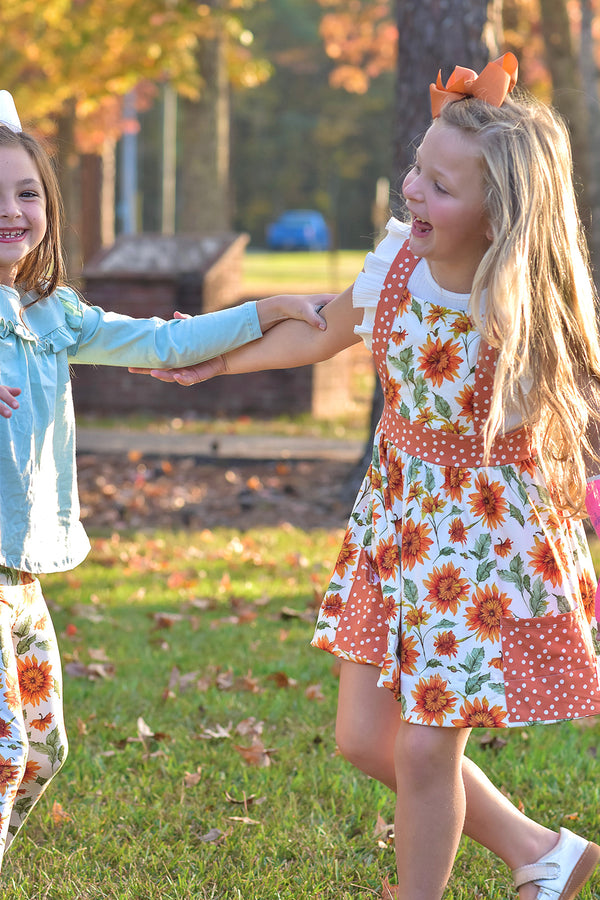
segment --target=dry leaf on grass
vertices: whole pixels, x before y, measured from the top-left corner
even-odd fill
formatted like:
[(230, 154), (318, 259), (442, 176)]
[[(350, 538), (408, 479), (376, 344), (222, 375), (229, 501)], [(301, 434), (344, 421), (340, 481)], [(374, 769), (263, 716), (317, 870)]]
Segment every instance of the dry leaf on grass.
[(304, 692), (307, 699), (315, 701), (325, 701), (325, 696), (322, 691), (320, 682), (316, 684), (309, 685)]
[(187, 788), (195, 787), (202, 779), (202, 767), (198, 765), (196, 772), (192, 773), (186, 772), (183, 781), (184, 787)]
[(54, 800), (51, 812), (52, 820), (54, 825), (58, 827), (73, 820), (71, 815), (65, 811), (61, 804)]
[(231, 738), (230, 732), (233, 725), (231, 720), (225, 728), (218, 724), (213, 728), (206, 728), (203, 733), (199, 735), (199, 739), (209, 739), (218, 740)]
[(382, 883), (382, 892), (380, 896), (380, 900), (397, 900), (398, 896), (398, 886), (390, 884), (388, 877), (386, 876)]
[(88, 678), (90, 680), (108, 679), (113, 677), (115, 673), (115, 666), (111, 663), (107, 664), (101, 663), (95, 663), (85, 664), (77, 661), (73, 661), (67, 663), (64, 667), (64, 672), (68, 675), (72, 677)]
[(271, 756), (276, 752), (275, 748), (267, 749), (259, 738), (255, 736), (250, 747), (246, 747), (238, 745), (233, 745), (235, 750), (239, 753), (248, 765), (260, 767), (267, 767), (271, 765)]

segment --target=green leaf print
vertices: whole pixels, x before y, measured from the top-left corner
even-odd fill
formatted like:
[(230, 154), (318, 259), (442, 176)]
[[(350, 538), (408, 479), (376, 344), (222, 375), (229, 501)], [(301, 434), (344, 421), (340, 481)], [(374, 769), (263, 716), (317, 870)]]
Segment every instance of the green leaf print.
[(35, 641), (35, 647), (39, 649), (44, 651), (48, 651), (50, 649), (51, 645), (50, 641), (45, 640)]
[(406, 718), (407, 710), (407, 702), (406, 698), (403, 694), (401, 697), (401, 706), (402, 714), (403, 718)]
[(448, 556), (453, 555), (457, 552), (454, 548), (447, 546), (441, 549), (439, 553), (440, 556)]
[(535, 485), (538, 496), (541, 503), (547, 506), (552, 506), (551, 498), (549, 493), (545, 487), (539, 485)]
[(411, 311), (416, 315), (421, 324), (423, 320), (422, 312), (422, 308), (420, 304), (417, 300), (413, 298), (411, 307)]
[(488, 683), (488, 687), (496, 693), (501, 694), (505, 694), (505, 687), (503, 683), (491, 682)]
[(480, 674), (471, 676), (467, 681), (465, 685), (465, 696), (478, 693), (484, 684), (489, 681), (491, 677), (489, 673), (487, 674)]
[(450, 620), (444, 619), (436, 623), (435, 627), (438, 628), (448, 629), (456, 626), (456, 623)]
[(31, 616), (27, 616), (23, 622), (19, 630), (13, 628), (13, 634), (21, 638), (25, 637), (31, 632), (32, 626), (32, 620)]
[(489, 577), (491, 573), (496, 566), (495, 560), (488, 560), (479, 564), (476, 573), (476, 579), (478, 583), (486, 581)]
[(416, 605), (418, 601), (418, 591), (415, 583), (409, 579), (404, 579), (403, 586), (403, 592), (406, 599), (410, 604)]
[(395, 593), (396, 589), (396, 588), (392, 586), (387, 585), (383, 587), (382, 592), (385, 595), (387, 595)]
[(460, 668), (469, 673), (474, 673), (480, 670), (484, 658), (485, 652), (482, 647), (476, 647), (467, 656), (464, 663), (459, 663)]
[(435, 658), (432, 658), (427, 661), (425, 668), (433, 668), (440, 667), (443, 665), (441, 661)]
[(518, 553), (512, 560), (510, 564), (509, 570), (498, 570), (498, 574), (501, 579), (510, 583), (514, 583), (522, 592), (524, 588), (524, 582), (523, 575), (524, 567), (522, 557)]
[(403, 379), (408, 379), (410, 369), (413, 365), (414, 359), (413, 346), (407, 346), (397, 357), (391, 356), (388, 357), (390, 363), (399, 370), (400, 374)]
[(375, 443), (373, 447), (372, 460), (372, 464), (375, 469), (379, 472), (380, 466), (379, 448)]
[(526, 490), (524, 486), (521, 481), (517, 481), (517, 491), (521, 500), (524, 505), (527, 505), (528, 501), (528, 495)]
[(372, 542), (373, 534), (373, 528), (368, 528), (365, 532), (363, 538), (363, 547), (370, 547)]
[(328, 589), (330, 591), (339, 591), (343, 588), (342, 587), (341, 585), (335, 582), (330, 582)]
[(33, 803), (33, 797), (22, 797), (15, 802), (13, 806), (13, 810), (22, 818), (26, 816), (30, 810)]
[(18, 643), (16, 649), (16, 654), (20, 656), (28, 652), (32, 644), (35, 642), (37, 635), (33, 633), (21, 639)]
[(373, 502), (371, 501), (368, 506), (366, 520), (365, 524), (367, 525), (371, 525), (373, 520)]
[(414, 382), (413, 399), (415, 406), (421, 410), (426, 406), (428, 398), (428, 391), (427, 384), (423, 376), (417, 375)]
[(516, 519), (521, 526), (524, 526), (525, 522), (524, 516), (520, 510), (516, 507), (513, 504), (509, 503), (509, 513), (512, 518)]
[(351, 516), (352, 518), (358, 525), (363, 526), (366, 524), (363, 520), (361, 516), (358, 512), (354, 511)]
[(415, 480), (420, 470), (421, 464), (421, 460), (416, 457), (412, 457), (407, 470), (407, 475), (406, 479), (408, 484), (412, 484)]
[(448, 421), (452, 420), (451, 419), (452, 411), (450, 406), (448, 402), (440, 395), (434, 394), (435, 401), (434, 402), (435, 408), (438, 414)]
[(406, 419), (410, 419), (410, 410), (406, 403), (402, 401), (399, 408), (399, 413), (402, 417)]
[(431, 495), (435, 487), (435, 478), (432, 470), (428, 465), (427, 469), (424, 482), (425, 490)]
[(506, 481), (508, 485), (516, 478), (515, 472), (511, 466), (505, 465), (500, 466), (500, 470)]
[(473, 551), (471, 552), (471, 556), (476, 559), (483, 560), (488, 556), (491, 546), (491, 535), (488, 533), (484, 533), (477, 538)]
[(322, 620), (319, 620), (316, 624), (316, 630), (324, 630), (329, 627), (329, 623), (326, 622)]
[(565, 596), (561, 595), (555, 595), (555, 600), (556, 598), (558, 608), (561, 613), (568, 613), (572, 611), (570, 606)]

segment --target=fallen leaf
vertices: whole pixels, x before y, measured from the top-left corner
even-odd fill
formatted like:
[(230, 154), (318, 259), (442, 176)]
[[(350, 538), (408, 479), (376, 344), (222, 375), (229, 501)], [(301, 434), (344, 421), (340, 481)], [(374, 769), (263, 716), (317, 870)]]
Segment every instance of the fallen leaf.
[(271, 765), (271, 755), (277, 751), (274, 749), (267, 749), (259, 738), (255, 737), (252, 742), (251, 747), (245, 747), (238, 745), (233, 745), (235, 750), (240, 753), (247, 764), (259, 767), (267, 767)]
[(237, 821), (247, 825), (257, 825), (262, 824), (258, 821), (250, 818), (246, 816), (241, 817), (239, 816), (229, 816), (228, 819), (233, 821)]
[(259, 721), (254, 717), (248, 717), (238, 723), (235, 730), (237, 734), (244, 736), (252, 735), (253, 736), (259, 736), (263, 733), (264, 721)]
[(310, 700), (317, 701), (325, 701), (325, 696), (322, 691), (320, 683), (308, 686), (305, 691), (305, 697)]
[(52, 819), (55, 826), (59, 826), (67, 822), (73, 821), (72, 817), (64, 809), (61, 804), (54, 800), (51, 811)]
[(234, 683), (234, 676), (233, 671), (234, 670), (230, 669), (225, 672), (218, 674), (216, 678), (216, 685), (219, 690), (225, 691), (229, 690), (233, 687)]
[(186, 772), (184, 778), (184, 788), (190, 788), (195, 786), (201, 781), (202, 775), (202, 767), (198, 765), (196, 772), (192, 773)]
[(226, 837), (223, 832), (216, 828), (212, 828), (205, 834), (201, 835), (197, 835), (198, 839), (203, 842), (218, 842)]
[(115, 673), (115, 668), (113, 664), (91, 663), (87, 665), (77, 661), (67, 663), (64, 667), (65, 673), (72, 677), (82, 677), (91, 680), (107, 679), (113, 677)]
[(379, 813), (378, 814), (376, 824), (373, 833), (373, 837), (378, 838), (384, 837), (386, 840), (391, 837), (393, 837), (394, 831), (394, 823), (387, 824)]
[(297, 681), (289, 676), (283, 671), (276, 671), (278, 672), (272, 673), (268, 676), (268, 679), (274, 681), (279, 688), (297, 687)]
[(214, 729), (207, 728), (200, 736), (201, 739), (214, 739), (218, 740), (232, 738), (230, 733), (233, 723), (231, 721), (224, 729), (221, 725), (217, 724)]
[(397, 900), (398, 896), (398, 886), (390, 884), (388, 877), (386, 876), (382, 883), (382, 892), (379, 900)]

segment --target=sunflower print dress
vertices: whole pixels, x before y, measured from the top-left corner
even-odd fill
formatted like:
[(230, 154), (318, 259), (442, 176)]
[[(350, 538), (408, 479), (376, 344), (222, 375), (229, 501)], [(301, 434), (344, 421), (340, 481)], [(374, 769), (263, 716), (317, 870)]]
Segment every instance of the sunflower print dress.
[(419, 260), (408, 251), (406, 227), (392, 218), (386, 238), (368, 258), (354, 288), (354, 304), (366, 308), (360, 332), (372, 350), (385, 395), (385, 409), (375, 435), (372, 460), (356, 500), (329, 587), (324, 596), (312, 644), (341, 658), (380, 667), (379, 685), (394, 692), (407, 722), (446, 727), (506, 727), (600, 714), (599, 643), (593, 609), (596, 581), (583, 526), (556, 509), (536, 462), (528, 431), (519, 427), (496, 439), (488, 465), (483, 466), (483, 442), (479, 434), (488, 413), (496, 353), (482, 341), (465, 307), (438, 288), (444, 302), (411, 293)]

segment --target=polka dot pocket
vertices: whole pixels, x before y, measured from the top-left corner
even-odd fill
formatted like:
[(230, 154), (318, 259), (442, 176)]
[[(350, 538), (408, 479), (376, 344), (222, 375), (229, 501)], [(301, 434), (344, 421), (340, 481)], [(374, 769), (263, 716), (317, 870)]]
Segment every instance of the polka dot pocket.
[(547, 722), (600, 714), (600, 684), (598, 664), (583, 617), (578, 608), (567, 613), (525, 619), (503, 618), (500, 626), (506, 702), (511, 722)]

